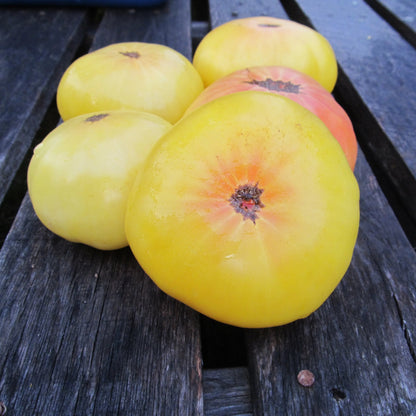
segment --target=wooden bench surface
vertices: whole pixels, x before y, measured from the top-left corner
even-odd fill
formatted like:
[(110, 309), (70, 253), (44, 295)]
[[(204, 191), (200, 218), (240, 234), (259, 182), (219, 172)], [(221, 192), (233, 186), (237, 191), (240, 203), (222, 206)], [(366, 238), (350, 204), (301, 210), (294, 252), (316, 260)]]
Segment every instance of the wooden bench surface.
[[(7, 416), (110, 415), (416, 415), (416, 114), (416, 10), (413, 0), (356, 0), (352, 1), (278, 0), (169, 0), (161, 8), (0, 7), (0, 244), (0, 416), (5, 405)], [(333, 94), (351, 116), (360, 146), (355, 172), (361, 189), (361, 215), (360, 230), (351, 266), (343, 280), (324, 305), (309, 317), (281, 327), (248, 331), (212, 321), (162, 293), (138, 266), (129, 249), (105, 252), (68, 242), (52, 234), (37, 220), (26, 191), (26, 170), (34, 147), (60, 121), (55, 102), (56, 88), (65, 68), (78, 56), (108, 44), (123, 41), (142, 41), (166, 44), (191, 59), (196, 44), (209, 29), (233, 18), (264, 15), (289, 18), (312, 26), (329, 39), (339, 60), (340, 76)], [(297, 373), (306, 368), (315, 374), (315, 383), (309, 389), (297, 383)]]

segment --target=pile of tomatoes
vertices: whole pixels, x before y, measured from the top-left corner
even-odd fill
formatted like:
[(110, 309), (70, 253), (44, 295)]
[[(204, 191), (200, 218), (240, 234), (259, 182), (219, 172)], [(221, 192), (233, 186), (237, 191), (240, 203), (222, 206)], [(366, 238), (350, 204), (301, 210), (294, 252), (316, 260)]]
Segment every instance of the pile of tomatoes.
[(213, 319), (243, 327), (264, 327), (280, 325), (308, 316), (328, 298), (346, 272), (351, 260), (359, 226), (359, 189), (353, 172), (357, 155), (357, 145), (351, 121), (331, 94), (337, 78), (336, 58), (328, 41), (316, 31), (291, 21), (264, 16), (233, 20), (209, 32), (198, 46), (192, 63), (176, 51), (163, 45), (135, 42), (113, 44), (80, 57), (69, 66), (61, 79), (57, 93), (57, 106), (63, 121), (36, 147), (28, 169), (28, 189), (35, 212), (46, 228), (66, 239), (105, 250), (112, 250), (128, 246), (147, 275), (166, 293)]

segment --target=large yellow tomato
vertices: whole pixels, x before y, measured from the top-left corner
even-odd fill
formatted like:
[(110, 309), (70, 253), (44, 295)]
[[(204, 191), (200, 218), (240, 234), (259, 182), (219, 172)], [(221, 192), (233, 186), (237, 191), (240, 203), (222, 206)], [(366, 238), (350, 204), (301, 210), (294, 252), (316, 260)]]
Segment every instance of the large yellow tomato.
[(330, 92), (334, 87), (338, 74), (336, 58), (333, 50), (327, 39), (313, 29), (293, 21), (265, 16), (258, 16), (233, 20), (215, 28), (204, 37), (196, 49), (193, 61), (195, 67), (201, 75), (205, 85), (208, 86), (216, 80), (237, 70), (255, 66), (286, 66), (304, 73), (315, 79)]
[(158, 139), (171, 128), (171, 124), (156, 115), (145, 113), (121, 111), (114, 111), (103, 113), (93, 113), (76, 117), (61, 124), (50, 133), (35, 149), (28, 170), (28, 187), (31, 200), (35, 211), (41, 221), (49, 230), (70, 241), (79, 242), (101, 249), (116, 249), (127, 245), (124, 229), (124, 218), (128, 194), (134, 180), (150, 151)]
[(191, 63), (180, 53), (166, 46), (157, 44), (137, 42), (127, 42), (112, 44), (80, 57), (69, 66), (60, 81), (57, 92), (57, 101), (58, 109), (63, 120), (82, 114), (98, 111), (105, 111), (119, 109), (139, 110), (154, 113), (173, 123), (179, 119), (188, 106), (202, 90), (203, 84), (198, 73)]
[(242, 327), (264, 327), (284, 324), (307, 316), (322, 304), (334, 289), (348, 268), (357, 236), (359, 221), (359, 187), (340, 146), (320, 119), (297, 103), (285, 97), (266, 92), (244, 91), (221, 97), (201, 107), (179, 122), (160, 140), (151, 153), (140, 176), (133, 186), (128, 201), (126, 215), (126, 235), (135, 257), (146, 272), (163, 291), (213, 319)]

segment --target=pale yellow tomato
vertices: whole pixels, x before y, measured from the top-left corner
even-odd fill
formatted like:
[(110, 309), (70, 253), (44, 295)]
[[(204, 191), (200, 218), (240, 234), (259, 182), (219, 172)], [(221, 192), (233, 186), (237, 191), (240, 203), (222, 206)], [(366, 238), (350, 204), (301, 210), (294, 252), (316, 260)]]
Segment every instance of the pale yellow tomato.
[(158, 116), (147, 113), (120, 111), (111, 111), (103, 113), (92, 113), (73, 118), (59, 125), (35, 148), (28, 170), (28, 189), (35, 212), (41, 221), (49, 230), (70, 241), (83, 243), (97, 248), (107, 250), (120, 248), (127, 245), (124, 229), (124, 218), (128, 193), (136, 176), (140, 171), (147, 156), (157, 140), (171, 128), (171, 124)]
[(308, 75), (317, 81), (331, 93), (336, 82), (338, 72), (335, 54), (328, 40), (318, 32), (304, 25), (288, 20), (265, 16), (258, 16), (233, 20), (215, 28), (204, 37), (198, 46), (194, 55), (193, 64), (200, 74), (206, 87), (216, 80), (237, 70), (255, 66), (284, 66), (295, 69)]
[(176, 122), (182, 115), (188, 106), (202, 90), (203, 84), (199, 74), (186, 57), (171, 48), (163, 45), (140, 42), (127, 42), (113, 44), (82, 56), (72, 63), (64, 73), (58, 87), (57, 94), (57, 103), (59, 112), (63, 120), (82, 114), (98, 111), (105, 111), (119, 109), (139, 110), (156, 114), (172, 123)]
[(350, 264), (359, 226), (359, 190), (357, 182), (340, 146), (320, 119), (297, 103), (285, 97), (266, 92), (246, 91), (223, 96), (204, 105), (179, 122), (160, 140), (151, 153), (139, 178), (135, 181), (128, 199), (126, 215), (126, 235), (133, 252), (143, 269), (163, 291), (213, 319), (240, 327), (266, 327), (284, 324), (307, 316), (319, 307), (336, 287)]

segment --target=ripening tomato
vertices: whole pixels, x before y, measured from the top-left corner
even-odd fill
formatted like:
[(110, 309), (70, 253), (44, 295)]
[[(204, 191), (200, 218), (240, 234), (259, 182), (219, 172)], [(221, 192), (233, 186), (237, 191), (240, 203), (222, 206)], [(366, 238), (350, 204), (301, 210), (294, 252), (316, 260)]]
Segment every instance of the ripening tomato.
[(357, 157), (357, 141), (351, 121), (344, 109), (338, 103), (331, 94), (316, 81), (307, 75), (287, 67), (268, 66), (264, 67), (253, 67), (237, 71), (216, 81), (205, 89), (188, 108), (184, 116), (190, 113), (200, 106), (221, 96), (240, 91), (250, 90), (267, 91), (283, 95), (297, 102), (315, 114), (323, 121), (340, 144), (346, 156), (351, 169), (354, 170)]
[(121, 109), (136, 110), (153, 113), (173, 123), (178, 120), (189, 105), (202, 90), (203, 84), (199, 74), (188, 59), (178, 52), (166, 46), (157, 44), (138, 42), (124, 42), (110, 45), (80, 57), (69, 66), (61, 78), (57, 92), (57, 103), (59, 112), (63, 120), (82, 114), (98, 111), (104, 111)]
[(294, 101), (272, 93), (252, 91), (245, 91), (221, 97), (201, 107), (177, 123), (155, 146), (129, 195), (126, 214), (126, 233), (129, 244), (137, 260), (148, 275), (163, 291), (209, 317), (225, 323), (243, 327), (265, 327), (283, 324), (307, 316), (320, 306), (335, 288), (349, 266), (358, 231), (359, 219), (359, 187), (340, 146), (319, 118)]
[(83, 243), (97, 248), (107, 250), (120, 248), (127, 245), (124, 229), (124, 219), (128, 193), (147, 156), (158, 139), (171, 128), (171, 124), (156, 115), (145, 113), (125, 111), (110, 111), (103, 113), (92, 113), (73, 118), (59, 125), (35, 148), (28, 170), (28, 184), (29, 194), (35, 211), (40, 220), (49, 230), (70, 241)]
[(205, 86), (237, 70), (255, 66), (286, 66), (307, 74), (316, 80), (330, 92), (332, 91), (336, 82), (338, 72), (335, 54), (328, 40), (316, 31), (304, 25), (288, 20), (265, 16), (258, 16), (233, 20), (215, 28), (204, 37), (195, 51), (193, 63), (203, 79)]

